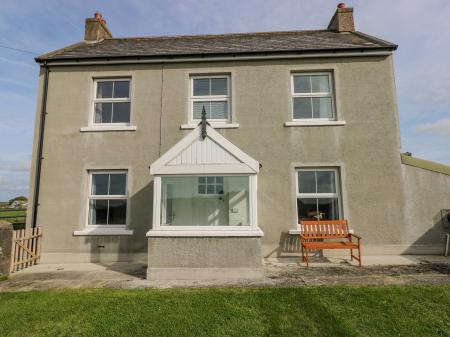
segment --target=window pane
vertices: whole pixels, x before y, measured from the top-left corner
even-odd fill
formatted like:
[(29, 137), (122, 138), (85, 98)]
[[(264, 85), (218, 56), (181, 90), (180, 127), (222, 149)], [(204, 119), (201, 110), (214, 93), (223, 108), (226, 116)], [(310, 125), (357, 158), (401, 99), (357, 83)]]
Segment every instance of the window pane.
[(210, 79), (208, 78), (206, 79), (194, 79), (193, 82), (193, 95), (196, 96), (209, 96), (210, 94)]
[(202, 110), (205, 106), (206, 116), (209, 120), (210, 116), (210, 102), (208, 101), (204, 101), (202, 102), (194, 102), (193, 105), (193, 119), (201, 119), (202, 117)]
[(109, 174), (92, 174), (92, 189), (91, 194), (94, 195), (108, 195), (108, 188)]
[(298, 76), (294, 76), (293, 80), (294, 84), (294, 93), (311, 93), (311, 89), (310, 76), (306, 75), (296, 75)]
[(126, 195), (126, 174), (110, 174), (110, 184), (109, 195)]
[(210, 119), (228, 119), (228, 102), (226, 101), (212, 101), (211, 104), (211, 110)]
[(219, 176), (217, 176), (216, 179), (216, 183), (219, 184), (223, 184), (223, 177)]
[(206, 185), (202, 184), (199, 184), (198, 187), (198, 193), (201, 194), (206, 194)]
[(89, 220), (89, 224), (95, 225), (106, 224), (107, 224), (107, 218), (108, 200), (91, 200), (90, 203)]
[(130, 103), (128, 102), (121, 102), (119, 103), (113, 103), (114, 105), (112, 122), (115, 123), (129, 123), (130, 121)]
[(198, 181), (200, 184), (205, 184), (206, 182), (206, 177), (200, 177), (199, 176)]
[(316, 193), (316, 182), (315, 171), (298, 171), (298, 189), (299, 193)]
[[(161, 210), (161, 222), (163, 225), (186, 226), (249, 226), (249, 176), (242, 176), (222, 177), (223, 181), (223, 185), (217, 183), (217, 176), (215, 181), (212, 185), (206, 184), (198, 184), (200, 177), (190, 176), (183, 177), (162, 177), (162, 192), (166, 191), (169, 184), (173, 186), (170, 196), (168, 193), (162, 193)], [(205, 188), (215, 193), (210, 194), (198, 193), (201, 189), (202, 193)], [(171, 208), (171, 216), (167, 218), (167, 209)], [(223, 194), (217, 194), (221, 188), (223, 186)]]
[(215, 194), (215, 186), (213, 185), (207, 185), (207, 194)]
[(317, 215), (318, 217), (317, 206), (317, 198), (297, 198), (297, 199), (298, 221), (305, 220), (318, 220)]
[(311, 119), (312, 115), (311, 98), (307, 97), (308, 98), (294, 98), (293, 101), (293, 118), (296, 119)]
[(111, 123), (112, 111), (112, 103), (96, 103), (95, 106), (95, 123)]
[(319, 198), (318, 201), (318, 206), (320, 215), (322, 220), (338, 220), (339, 218), (339, 212), (338, 199), (336, 198)]
[(336, 193), (335, 178), (335, 172), (333, 171), (318, 171), (316, 172), (317, 176), (317, 192), (320, 193)]
[(126, 199), (122, 199), (118, 200), (114, 199), (115, 200), (109, 200), (109, 206), (108, 223), (109, 225), (113, 225), (126, 224), (126, 211), (127, 203)]
[(312, 77), (311, 75), (312, 92), (314, 93), (321, 92), (321, 93), (330, 92), (328, 76), (326, 75), (313, 75)]
[(128, 81), (115, 81), (114, 84), (114, 98), (129, 98), (129, 86), (130, 82)]
[(97, 82), (97, 98), (112, 98), (113, 84), (113, 82), (111, 81), (105, 82), (101, 81), (103, 82)]
[(212, 78), (211, 81), (211, 95), (228, 95), (228, 78)]
[(324, 97), (320, 98), (314, 97), (316, 98), (312, 98), (313, 104), (313, 109), (314, 113), (313, 118), (324, 118), (331, 119), (333, 118), (331, 97)]
[(215, 177), (213, 176), (208, 176), (207, 179), (207, 183), (209, 184), (213, 184), (215, 181)]

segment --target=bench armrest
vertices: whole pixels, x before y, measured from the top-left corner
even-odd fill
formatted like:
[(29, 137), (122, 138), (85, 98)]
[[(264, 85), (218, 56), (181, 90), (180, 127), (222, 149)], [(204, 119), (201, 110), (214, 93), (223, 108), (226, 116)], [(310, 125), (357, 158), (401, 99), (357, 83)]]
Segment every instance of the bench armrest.
[(358, 239), (359, 240), (363, 239), (361, 237), (361, 236), (351, 233), (350, 235), (349, 233), (349, 237), (354, 237)]

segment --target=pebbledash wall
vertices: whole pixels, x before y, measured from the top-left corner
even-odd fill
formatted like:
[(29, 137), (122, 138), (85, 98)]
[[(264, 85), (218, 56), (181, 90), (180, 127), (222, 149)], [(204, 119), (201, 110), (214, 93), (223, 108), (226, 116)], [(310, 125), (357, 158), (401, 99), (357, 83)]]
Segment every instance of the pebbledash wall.
[[(218, 129), (222, 135), (263, 165), (258, 177), (258, 224), (265, 234), (261, 240), (263, 257), (285, 256), (285, 241), (296, 224), (295, 169), (301, 167), (336, 167), (340, 170), (343, 211), (342, 217), (348, 219), (353, 230), (363, 237), (363, 254), (440, 252), (443, 248), (443, 232), (433, 220), (442, 208), (450, 208), (450, 176), (401, 165), (400, 143), (392, 60), (392, 56), (333, 57), (332, 58), (130, 65), (50, 67), (40, 195), (37, 224), (44, 228), (42, 262), (62, 262), (85, 261), (99, 262), (136, 260), (147, 261), (147, 232), (152, 226), (153, 180), (148, 167), (190, 131), (179, 128), (188, 122), (189, 76), (195, 74), (231, 74), (232, 120), (240, 126), (234, 129)], [(86, 226), (89, 169), (127, 169), (129, 188), (129, 228), (135, 232), (130, 236), (73, 236), (73, 232)], [(288, 127), (284, 123), (291, 120), (291, 74), (297, 71), (329, 71), (333, 73), (338, 121), (345, 121), (345, 125)], [(134, 131), (96, 132), (81, 132), (80, 128), (88, 126), (93, 88), (93, 77), (132, 77), (131, 124), (138, 128)], [(33, 162), (30, 191), (34, 190), (34, 172), (38, 127), (36, 122)], [(40, 76), (38, 103), (42, 92), (43, 72)]]

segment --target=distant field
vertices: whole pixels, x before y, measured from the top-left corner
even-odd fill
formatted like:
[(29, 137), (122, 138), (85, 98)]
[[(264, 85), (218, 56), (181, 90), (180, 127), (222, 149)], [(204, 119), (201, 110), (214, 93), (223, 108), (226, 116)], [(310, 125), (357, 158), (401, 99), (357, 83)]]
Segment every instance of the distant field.
[(10, 210), (12, 209), (5, 210), (0, 209), (0, 220), (3, 220), (11, 222), (21, 222), (25, 221), (26, 215), (26, 210), (22, 209)]

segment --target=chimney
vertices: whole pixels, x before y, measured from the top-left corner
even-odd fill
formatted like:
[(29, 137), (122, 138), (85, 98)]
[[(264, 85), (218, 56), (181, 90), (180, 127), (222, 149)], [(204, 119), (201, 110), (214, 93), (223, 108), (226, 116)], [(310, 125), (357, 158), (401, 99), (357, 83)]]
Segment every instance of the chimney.
[(340, 32), (338, 33), (345, 32), (354, 32), (355, 30), (353, 15), (353, 8), (347, 8), (344, 2), (337, 5), (337, 9), (328, 26), (327, 29), (333, 31)]
[(112, 38), (112, 35), (106, 25), (106, 21), (103, 18), (101, 13), (97, 12), (94, 14), (94, 18), (87, 18), (85, 21), (85, 33), (84, 40), (87, 41), (100, 41), (100, 40)]

